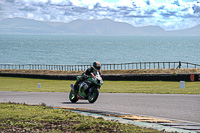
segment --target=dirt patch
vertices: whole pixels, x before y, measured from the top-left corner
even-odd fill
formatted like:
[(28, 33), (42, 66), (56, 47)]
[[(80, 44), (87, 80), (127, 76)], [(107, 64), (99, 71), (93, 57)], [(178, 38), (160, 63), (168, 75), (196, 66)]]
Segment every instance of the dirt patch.
[(196, 69), (139, 69), (123, 70), (106, 70), (102, 71), (102, 74), (168, 74), (172, 73), (170, 74), (181, 73), (200, 73), (200, 68)]
[[(200, 73), (200, 68), (195, 68), (197, 69), (140, 69), (122, 70), (103, 70), (101, 71), (103, 75), (108, 75), (125, 74), (166, 74), (187, 73)], [(85, 71), (71, 71), (53, 70), (27, 70), (9, 69), (0, 69), (0, 73), (13, 73), (30, 74), (34, 74), (51, 75), (80, 75)]]

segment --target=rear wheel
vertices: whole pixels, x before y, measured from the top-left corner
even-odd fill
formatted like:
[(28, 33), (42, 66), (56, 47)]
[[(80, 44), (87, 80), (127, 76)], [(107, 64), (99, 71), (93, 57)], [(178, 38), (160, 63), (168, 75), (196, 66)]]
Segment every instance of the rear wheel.
[(76, 93), (71, 90), (69, 96), (69, 98), (72, 103), (76, 103), (78, 101), (77, 97), (77, 93)]
[(89, 92), (88, 99), (88, 100), (90, 103), (94, 103), (97, 99), (99, 94), (99, 90), (96, 88), (92, 89), (92, 92)]

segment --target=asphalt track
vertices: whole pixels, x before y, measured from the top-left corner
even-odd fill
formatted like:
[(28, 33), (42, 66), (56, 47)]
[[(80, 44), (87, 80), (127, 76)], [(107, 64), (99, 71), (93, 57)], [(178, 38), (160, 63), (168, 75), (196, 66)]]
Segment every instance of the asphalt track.
[(98, 100), (94, 104), (90, 104), (87, 100), (80, 100), (75, 104), (70, 102), (68, 96), (69, 98), (69, 93), (61, 92), (14, 92), (0, 91), (0, 102), (11, 102), (31, 104), (39, 104), (44, 103), (49, 106), (60, 107), (86, 108), (87, 109), (104, 111), (124, 113), (128, 113), (136, 115), (152, 116), (153, 117), (163, 118), (175, 120), (189, 121), (190, 122), (200, 123), (200, 95), (192, 95), (170, 94), (145, 94), (123, 93), (100, 93)]

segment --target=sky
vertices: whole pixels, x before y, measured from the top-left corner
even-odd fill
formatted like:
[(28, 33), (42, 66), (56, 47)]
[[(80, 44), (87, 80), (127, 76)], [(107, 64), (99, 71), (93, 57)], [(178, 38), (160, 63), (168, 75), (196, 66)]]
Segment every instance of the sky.
[(155, 26), (159, 26), (166, 30), (175, 30), (186, 29), (191, 28), (200, 24), (200, 0), (0, 0), (0, 20), (10, 18), (18, 17), (37, 20), (43, 21), (58, 22), (63, 22), (67, 23), (77, 19), (90, 20), (95, 19), (97, 20), (107, 18), (115, 21), (128, 23), (136, 27), (149, 26), (151, 25)]

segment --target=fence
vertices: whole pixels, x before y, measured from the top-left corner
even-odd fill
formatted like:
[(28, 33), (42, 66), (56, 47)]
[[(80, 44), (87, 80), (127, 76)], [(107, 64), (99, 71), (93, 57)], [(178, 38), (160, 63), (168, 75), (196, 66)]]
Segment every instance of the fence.
[[(189, 68), (200, 68), (200, 65), (186, 62), (182, 62), (178, 61), (180, 62), (140, 62), (130, 63), (112, 64), (102, 64), (102, 70), (117, 70), (134, 69), (172, 69)], [(20, 69), (37, 70), (57, 70), (74, 71), (83, 71), (90, 67), (92, 65), (55, 65), (37, 64), (0, 64), (0, 69)]]

